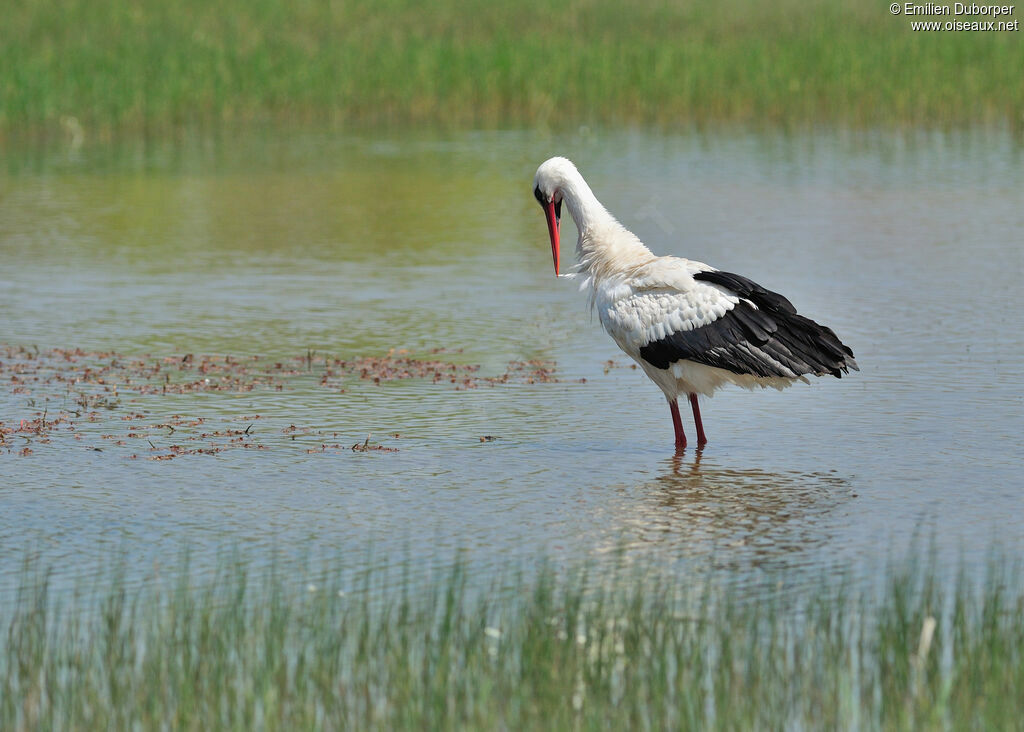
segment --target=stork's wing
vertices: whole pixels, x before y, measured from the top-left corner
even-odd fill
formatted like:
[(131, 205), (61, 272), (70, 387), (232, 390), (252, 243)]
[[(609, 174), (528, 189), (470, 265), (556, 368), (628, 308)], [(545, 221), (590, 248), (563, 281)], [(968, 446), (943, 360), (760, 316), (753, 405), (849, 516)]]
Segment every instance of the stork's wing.
[(761, 286), (742, 276), (708, 268), (692, 273), (692, 286), (686, 291), (679, 291), (677, 295), (683, 305), (698, 303), (694, 316), (679, 322), (661, 320), (656, 330), (648, 329), (639, 349), (640, 356), (656, 367), (665, 369), (678, 360), (688, 360), (736, 373), (764, 377), (782, 377), (793, 378), (806, 374), (839, 376), (851, 368), (857, 370), (852, 350), (843, 344), (830, 329), (800, 315), (786, 298)]

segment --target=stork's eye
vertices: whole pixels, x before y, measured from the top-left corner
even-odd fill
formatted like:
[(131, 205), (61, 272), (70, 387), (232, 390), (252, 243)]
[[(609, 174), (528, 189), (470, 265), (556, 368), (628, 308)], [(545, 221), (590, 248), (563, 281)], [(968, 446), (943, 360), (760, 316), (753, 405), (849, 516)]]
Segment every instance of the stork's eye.
[(545, 198), (539, 186), (534, 188), (534, 194), (536, 199), (542, 206), (546, 204)]

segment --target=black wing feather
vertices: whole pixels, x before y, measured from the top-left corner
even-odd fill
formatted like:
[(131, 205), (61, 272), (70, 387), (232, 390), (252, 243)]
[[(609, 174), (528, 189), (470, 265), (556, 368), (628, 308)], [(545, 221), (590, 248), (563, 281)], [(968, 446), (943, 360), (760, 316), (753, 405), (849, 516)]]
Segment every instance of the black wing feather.
[(720, 286), (742, 299), (734, 308), (713, 322), (693, 330), (676, 332), (640, 348), (640, 357), (659, 368), (667, 368), (676, 361), (688, 360), (742, 374), (764, 377), (790, 377), (808, 374), (840, 376), (851, 369), (858, 370), (852, 350), (840, 341), (831, 329), (798, 314), (788, 299), (740, 275), (713, 270), (696, 273), (694, 279)]

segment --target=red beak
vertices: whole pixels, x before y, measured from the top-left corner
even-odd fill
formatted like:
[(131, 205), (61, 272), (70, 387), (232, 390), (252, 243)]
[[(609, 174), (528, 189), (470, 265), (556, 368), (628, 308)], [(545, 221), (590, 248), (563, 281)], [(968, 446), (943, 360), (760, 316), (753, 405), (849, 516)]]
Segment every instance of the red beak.
[(557, 277), (559, 273), (560, 250), (559, 247), (559, 219), (554, 201), (549, 201), (544, 205), (544, 209), (548, 228), (551, 245), (554, 268)]

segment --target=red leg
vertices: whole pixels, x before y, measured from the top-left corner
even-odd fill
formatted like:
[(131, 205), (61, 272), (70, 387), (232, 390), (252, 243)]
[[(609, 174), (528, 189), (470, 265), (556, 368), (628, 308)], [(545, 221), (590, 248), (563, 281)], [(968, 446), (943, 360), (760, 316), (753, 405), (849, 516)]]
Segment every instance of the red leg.
[(681, 450), (685, 448), (687, 443), (680, 415), (677, 401), (674, 398), (670, 403), (670, 407), (675, 435), (675, 445), (677, 450)]
[(707, 439), (703, 429), (701, 416), (699, 408), (697, 395), (694, 393), (690, 393), (689, 397), (692, 409), (695, 425), (697, 433), (698, 447), (702, 447), (707, 443)]

